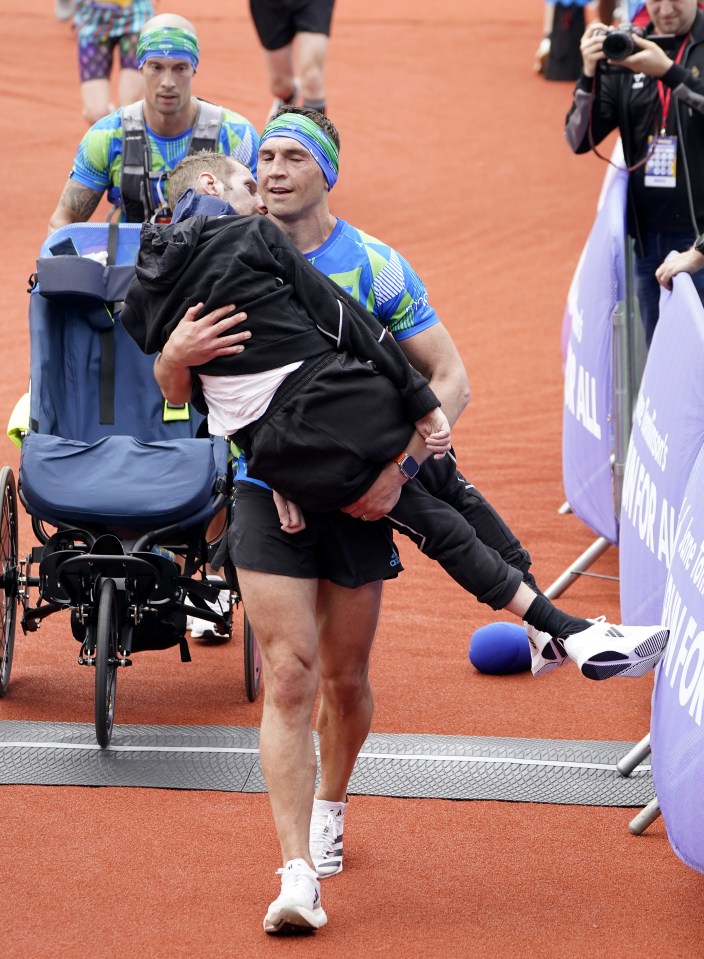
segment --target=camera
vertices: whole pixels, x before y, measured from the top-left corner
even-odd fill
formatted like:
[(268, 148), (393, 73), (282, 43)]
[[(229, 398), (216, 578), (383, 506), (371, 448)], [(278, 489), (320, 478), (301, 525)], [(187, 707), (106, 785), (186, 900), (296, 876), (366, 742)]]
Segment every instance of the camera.
[(649, 40), (661, 48), (670, 57), (674, 56), (678, 46), (682, 44), (684, 38), (671, 34), (652, 34), (647, 37), (645, 31), (632, 25), (606, 29), (602, 49), (607, 60), (614, 62), (622, 61), (640, 50), (634, 41), (634, 36), (638, 36)]
[(607, 59), (616, 62), (621, 61), (632, 55), (638, 48), (633, 39), (634, 35), (644, 36), (643, 31), (632, 26), (617, 28), (612, 28), (606, 31), (606, 35), (603, 42), (603, 52)]

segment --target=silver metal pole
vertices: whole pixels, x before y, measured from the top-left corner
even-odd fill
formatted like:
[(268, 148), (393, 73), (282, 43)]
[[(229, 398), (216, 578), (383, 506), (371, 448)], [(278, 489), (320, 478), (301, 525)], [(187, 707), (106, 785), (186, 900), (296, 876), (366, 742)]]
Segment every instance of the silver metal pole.
[(620, 516), (624, 474), (632, 421), (630, 387), (631, 389), (628, 355), (628, 324), (627, 320), (628, 306), (626, 301), (620, 301), (615, 308), (612, 319), (613, 323), (612, 370), (613, 382), (614, 438), (613, 471), (614, 506), (616, 518)]
[(657, 797), (654, 797), (633, 819), (629, 824), (629, 830), (635, 835), (640, 835), (660, 816), (660, 809)]
[(629, 777), (636, 768), (651, 752), (650, 741), (650, 735), (649, 733), (628, 752), (627, 752), (617, 764), (617, 769), (620, 774), (625, 777)]
[(620, 517), (625, 467), (635, 407), (644, 365), (644, 336), (638, 306), (635, 285), (635, 257), (633, 240), (626, 235), (624, 243), (624, 300), (619, 303), (613, 315), (613, 353), (614, 423), (614, 459), (613, 466), (615, 514)]
[(599, 537), (565, 572), (544, 591), (545, 596), (551, 600), (560, 596), (579, 575), (585, 571), (612, 545), (610, 541), (603, 537)]

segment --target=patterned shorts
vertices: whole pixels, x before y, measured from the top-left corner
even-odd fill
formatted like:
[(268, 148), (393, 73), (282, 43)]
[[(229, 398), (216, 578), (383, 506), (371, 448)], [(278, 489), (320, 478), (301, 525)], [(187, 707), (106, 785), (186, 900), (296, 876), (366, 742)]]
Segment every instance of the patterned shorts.
[(127, 36), (117, 37), (110, 37), (104, 40), (90, 40), (85, 42), (79, 39), (78, 51), (80, 82), (96, 79), (105, 79), (110, 76), (113, 62), (113, 54), (115, 47), (119, 48), (121, 68), (137, 70), (138, 66), (136, 53), (139, 34), (132, 34)]

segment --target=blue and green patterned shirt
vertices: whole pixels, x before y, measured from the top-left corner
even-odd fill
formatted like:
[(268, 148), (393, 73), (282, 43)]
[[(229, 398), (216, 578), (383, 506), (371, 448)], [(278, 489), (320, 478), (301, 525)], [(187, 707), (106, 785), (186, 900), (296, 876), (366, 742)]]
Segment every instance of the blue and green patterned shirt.
[(429, 303), (425, 286), (407, 261), (392, 248), (338, 218), (334, 231), (321, 247), (304, 255), (313, 265), (343, 288), (386, 326), (398, 342), (438, 323), (439, 319)]
[[(121, 179), (123, 142), (122, 109), (97, 121), (82, 138), (69, 178), (91, 189), (107, 192), (109, 203), (121, 207), (120, 183)], [(256, 170), (259, 136), (253, 125), (242, 116), (225, 108), (218, 146), (218, 152), (232, 156), (247, 166), (256, 178)], [(170, 172), (186, 154), (193, 129), (189, 129), (177, 137), (159, 137), (146, 125), (145, 129), (151, 149), (151, 169), (153, 173)], [(159, 196), (159, 181), (155, 179), (154, 184), (156, 208), (162, 207), (167, 194), (167, 187), (163, 186), (164, 196)]]

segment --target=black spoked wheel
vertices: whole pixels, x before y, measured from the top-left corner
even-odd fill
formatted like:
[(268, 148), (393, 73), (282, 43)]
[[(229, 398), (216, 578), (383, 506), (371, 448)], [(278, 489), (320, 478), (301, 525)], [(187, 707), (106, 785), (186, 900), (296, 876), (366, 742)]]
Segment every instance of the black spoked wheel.
[(250, 702), (256, 701), (260, 690), (262, 662), (261, 656), (254, 632), (245, 612), (244, 617), (244, 662), (245, 688), (247, 697)]
[(12, 664), (17, 613), (17, 592), (19, 568), (18, 559), (17, 501), (15, 481), (12, 470), (6, 466), (0, 472), (0, 698), (6, 694), (9, 684)]
[(95, 626), (96, 633), (95, 656), (95, 727), (98, 744), (103, 748), (108, 746), (112, 737), (117, 678), (117, 651), (119, 632), (116, 585), (112, 579), (106, 578), (100, 581), (97, 598), (98, 611)]

